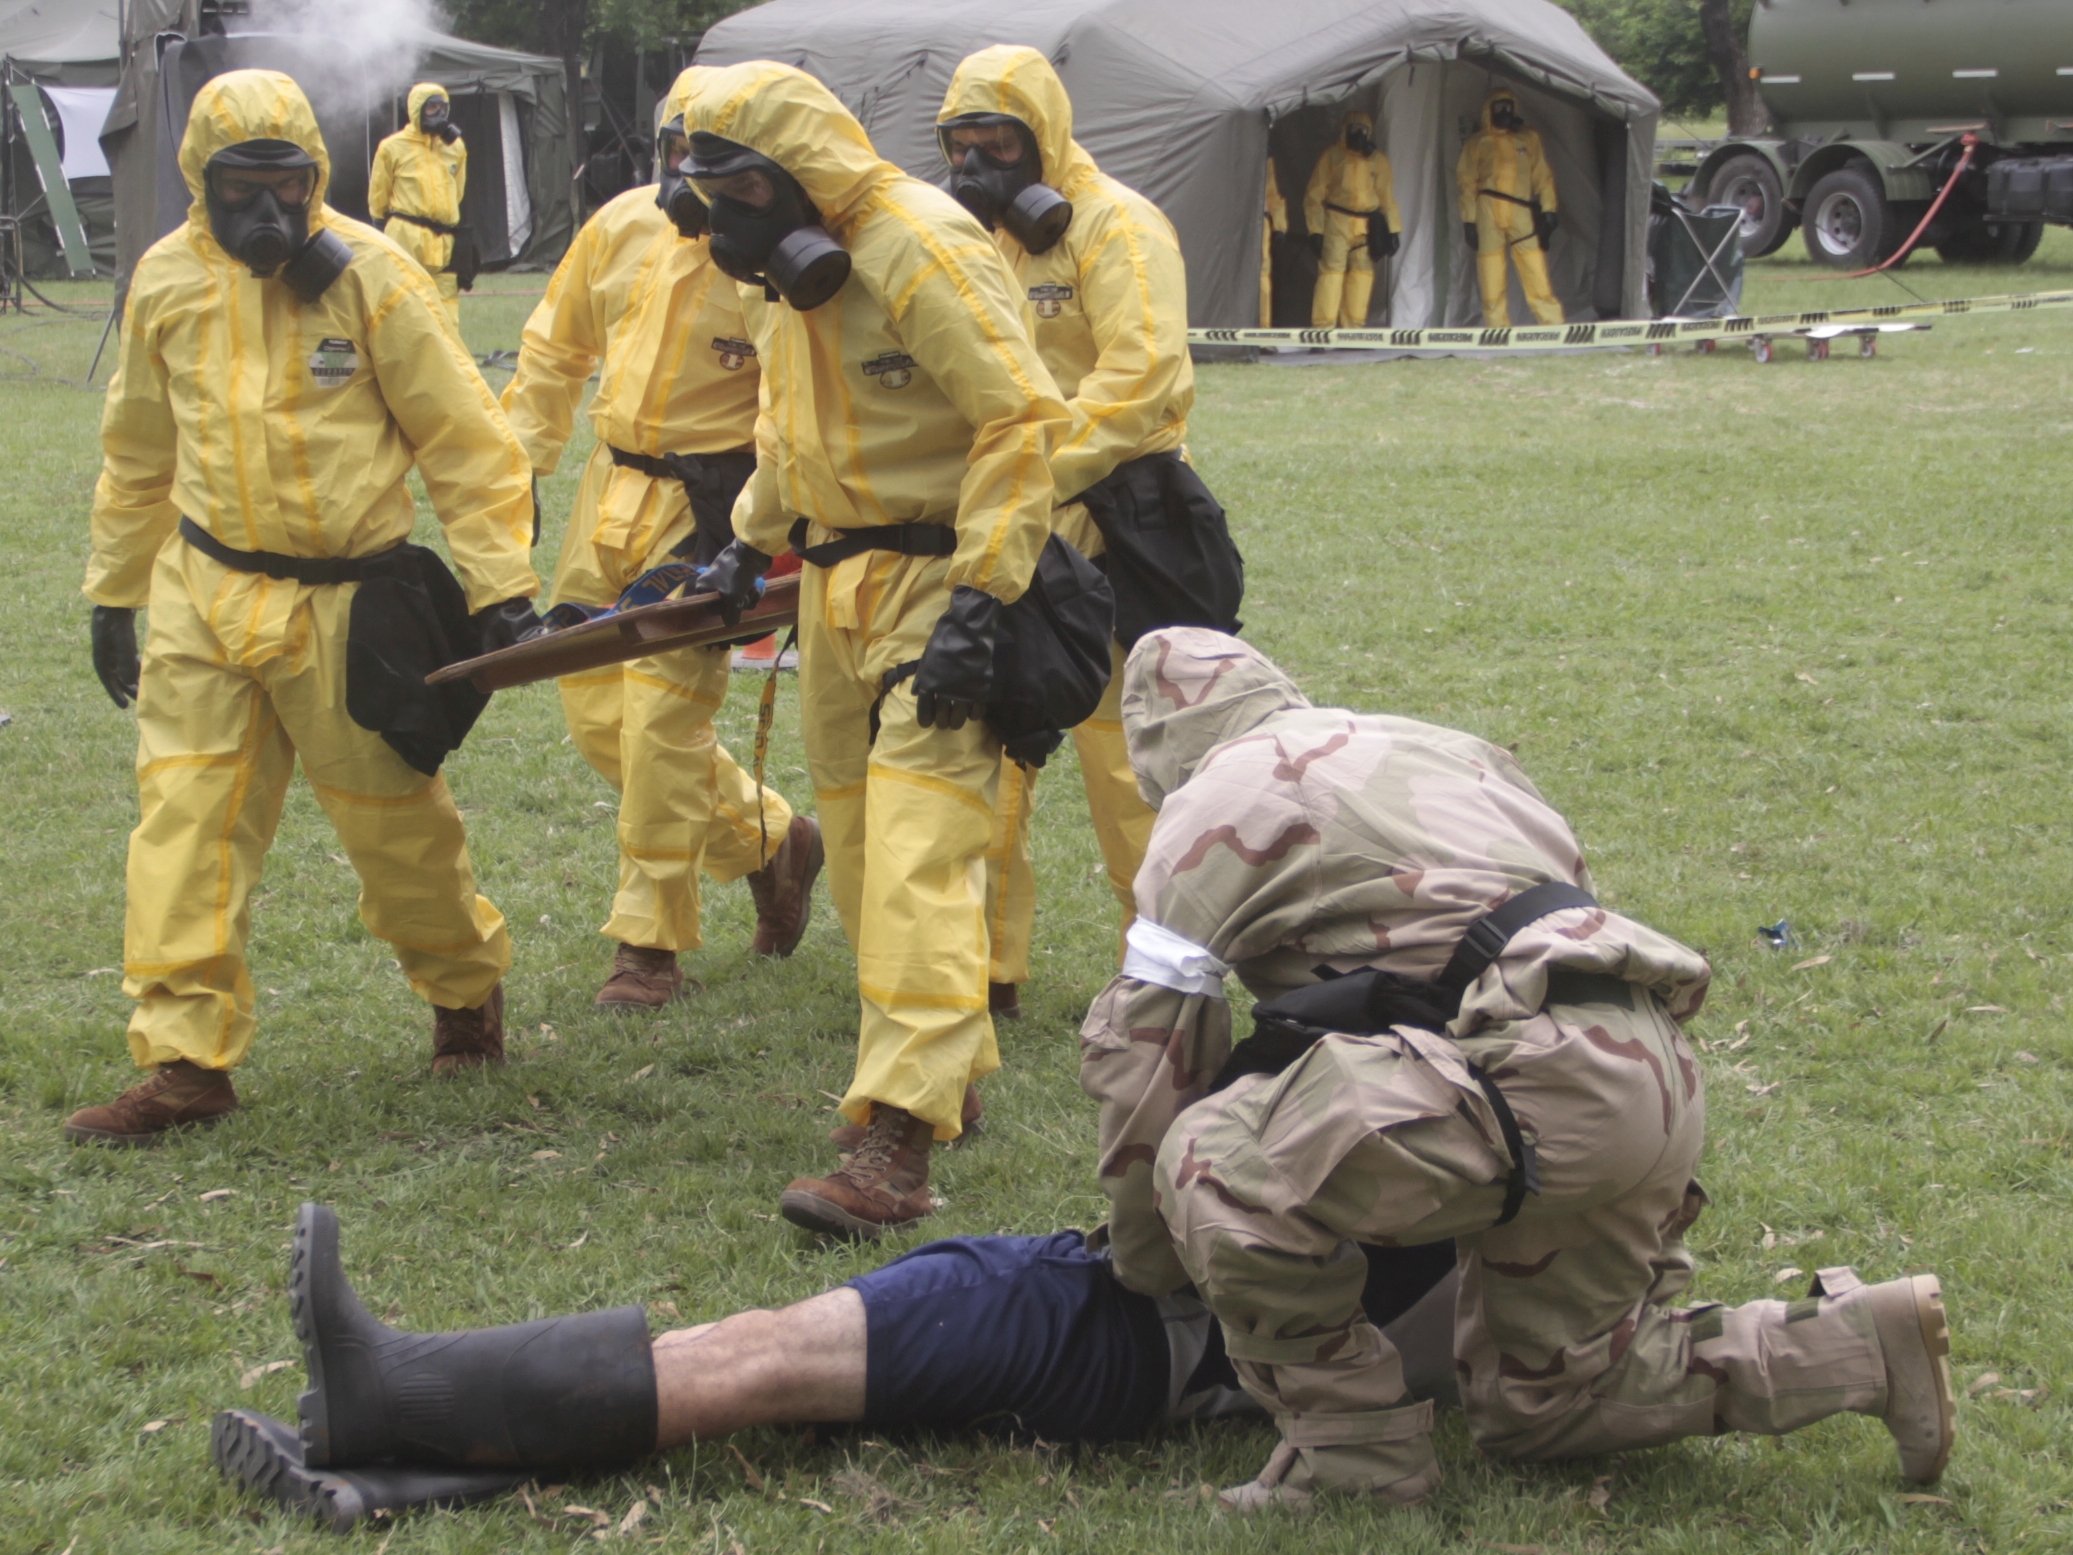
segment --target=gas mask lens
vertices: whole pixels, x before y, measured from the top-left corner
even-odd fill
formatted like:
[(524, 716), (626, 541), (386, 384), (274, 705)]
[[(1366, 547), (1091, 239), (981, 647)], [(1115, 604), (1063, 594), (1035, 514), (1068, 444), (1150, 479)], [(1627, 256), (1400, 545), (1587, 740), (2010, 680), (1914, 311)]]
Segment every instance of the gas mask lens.
[(300, 148), (285, 142), (248, 142), (216, 154), (205, 169), (204, 184), (211, 231), (225, 250), (259, 277), (271, 276), (301, 250), (309, 236), (308, 215), (315, 188), (315, 162)]
[(1005, 228), (1030, 254), (1041, 254), (1057, 244), (1071, 222), (1072, 206), (1057, 191), (1042, 183), (1042, 160), (1031, 131), (1019, 120), (1004, 115), (968, 115), (939, 125), (939, 138), (953, 171), (951, 194), (990, 230)]
[(1370, 154), (1374, 149), (1374, 143), (1371, 133), (1366, 127), (1358, 125), (1350, 125), (1345, 132), (1345, 144), (1350, 151), (1362, 155)]
[(1500, 99), (1492, 105), (1491, 116), (1492, 126), (1498, 130), (1509, 131), (1517, 129), (1520, 123), (1515, 104), (1507, 99)]
[(709, 207), (711, 253), (718, 268), (738, 281), (763, 284), (769, 292), (802, 312), (817, 308), (833, 297), (850, 276), (851, 257), (820, 223), (820, 215), (798, 182), (779, 165), (751, 149), (701, 131), (691, 138), (691, 155), (682, 167)]

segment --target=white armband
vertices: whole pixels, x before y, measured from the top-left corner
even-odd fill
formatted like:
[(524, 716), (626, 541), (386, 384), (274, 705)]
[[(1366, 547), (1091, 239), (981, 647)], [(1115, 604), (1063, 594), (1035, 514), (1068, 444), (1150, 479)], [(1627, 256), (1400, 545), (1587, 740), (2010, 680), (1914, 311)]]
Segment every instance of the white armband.
[(1126, 935), (1126, 952), (1121, 972), (1126, 976), (1187, 994), (1223, 997), (1223, 980), (1231, 967), (1205, 948), (1142, 916), (1135, 919)]

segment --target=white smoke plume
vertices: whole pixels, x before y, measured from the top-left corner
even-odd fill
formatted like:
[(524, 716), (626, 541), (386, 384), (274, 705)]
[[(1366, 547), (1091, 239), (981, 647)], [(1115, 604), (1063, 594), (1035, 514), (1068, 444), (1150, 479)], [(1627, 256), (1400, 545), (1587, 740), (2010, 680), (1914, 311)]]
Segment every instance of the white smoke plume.
[(321, 118), (375, 112), (414, 82), (428, 35), (444, 30), (445, 16), (430, 0), (255, 0), (244, 29), (307, 38), (305, 60), (293, 71)]

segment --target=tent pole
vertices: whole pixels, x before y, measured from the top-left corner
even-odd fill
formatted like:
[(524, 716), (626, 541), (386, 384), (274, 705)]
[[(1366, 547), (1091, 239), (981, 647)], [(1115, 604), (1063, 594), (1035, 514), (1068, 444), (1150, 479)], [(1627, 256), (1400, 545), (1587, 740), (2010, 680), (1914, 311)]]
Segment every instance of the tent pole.
[(111, 303), (110, 311), (91, 364), (85, 378), (86, 383), (91, 384), (117, 319), (121, 310), (119, 304)]

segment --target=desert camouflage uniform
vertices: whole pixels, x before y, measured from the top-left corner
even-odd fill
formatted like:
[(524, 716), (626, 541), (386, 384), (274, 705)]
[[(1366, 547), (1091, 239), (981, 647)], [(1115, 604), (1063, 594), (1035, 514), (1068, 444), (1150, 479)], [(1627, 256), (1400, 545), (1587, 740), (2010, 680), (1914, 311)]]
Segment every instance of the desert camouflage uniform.
[[(1275, 666), (1234, 638), (1177, 628), (1142, 639), (1127, 666), (1122, 710), (1141, 787), (1160, 813), (1136, 888), (1138, 914), (1205, 952), (1175, 977), (1139, 960), (1098, 997), (1083, 1028), (1083, 1086), (1101, 1105), (1101, 1164), (1119, 1276), (1154, 1296), (1191, 1281), (1219, 1317), (1243, 1384), (1280, 1420), (1284, 1442), (1256, 1485), (1367, 1491), (1412, 1501), (1436, 1484), (1427, 1405), (1409, 1405), (1397, 1354), (1360, 1313), (1361, 1242), (1406, 1245), (1456, 1238), (1461, 1278), (1454, 1352), (1471, 1433), (1485, 1451), (1525, 1459), (1600, 1453), (1729, 1429), (1779, 1433), (1844, 1409), (1877, 1412), (1887, 1389), (1876, 1330), (1863, 1304), (1837, 1299), (1671, 1309), (1694, 1270), (1682, 1238), (1706, 1201), (1692, 1174), (1704, 1137), (1703, 1081), (1678, 1025), (1702, 1003), (1711, 970), (1697, 953), (1606, 908), (1570, 907), (1527, 926), (1469, 989), (1445, 1034), (1400, 1025), (1382, 1036), (1326, 1036), (1280, 1076), (1250, 1075), (1203, 1099), (1232, 1045), (1222, 992), (1188, 991), (1187, 969), (1232, 970), (1262, 999), (1314, 981), (1316, 968), (1376, 968), (1433, 980), (1472, 921), (1523, 889), (1552, 880), (1590, 886), (1575, 836), (1506, 752), (1472, 736), (1408, 720), (1312, 707)], [(1496, 1227), (1513, 1161), (1470, 1062), (1496, 1081), (1536, 1152), (1540, 1186), (1510, 1223)], [(1837, 1270), (1833, 1298), (1857, 1283)]]

